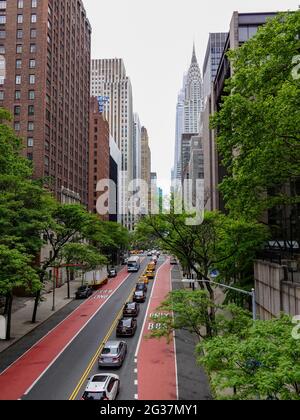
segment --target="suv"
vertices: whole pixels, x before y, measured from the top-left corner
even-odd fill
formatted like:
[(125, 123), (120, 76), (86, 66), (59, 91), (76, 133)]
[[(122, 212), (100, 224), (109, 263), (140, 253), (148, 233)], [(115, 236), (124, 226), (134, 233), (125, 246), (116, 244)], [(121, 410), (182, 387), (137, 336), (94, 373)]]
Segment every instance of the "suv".
[(85, 299), (91, 296), (93, 292), (92, 293), (92, 289), (88, 286), (80, 286), (75, 294), (76, 299)]
[(142, 291), (146, 293), (147, 291), (147, 285), (144, 283), (138, 283), (137, 282), (135, 291)]
[(89, 379), (88, 384), (82, 397), (82, 400), (114, 400), (116, 399), (120, 389), (120, 380), (119, 376), (112, 374), (108, 373), (106, 374), (101, 374), (95, 375)]
[(133, 297), (133, 301), (139, 303), (144, 303), (146, 300), (146, 295), (144, 291), (135, 291)]
[(126, 303), (123, 310), (123, 317), (137, 317), (140, 311), (140, 307), (138, 303), (134, 302), (128, 302), (130, 303)]
[(135, 333), (137, 328), (137, 320), (134, 318), (123, 318), (121, 319), (120, 319), (117, 326), (116, 335), (117, 337), (124, 336), (134, 336)]

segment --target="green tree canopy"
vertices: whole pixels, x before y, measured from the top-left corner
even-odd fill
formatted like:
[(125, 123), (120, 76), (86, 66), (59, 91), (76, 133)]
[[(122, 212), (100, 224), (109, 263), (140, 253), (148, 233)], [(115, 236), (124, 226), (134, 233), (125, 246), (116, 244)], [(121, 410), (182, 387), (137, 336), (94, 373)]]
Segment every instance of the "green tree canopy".
[(212, 125), (218, 132), (218, 148), (228, 173), (220, 187), (230, 211), (236, 214), (244, 214), (248, 217), (258, 218), (263, 211), (276, 205), (299, 202), (299, 192), (285, 190), (284, 185), (292, 182), (300, 176), (300, 76), (298, 63), (300, 63), (300, 11), (279, 15), (260, 28), (257, 34), (240, 48), (230, 52), (229, 57), (233, 67), (234, 73), (226, 88), (228, 96), (224, 97), (221, 109), (212, 120)]

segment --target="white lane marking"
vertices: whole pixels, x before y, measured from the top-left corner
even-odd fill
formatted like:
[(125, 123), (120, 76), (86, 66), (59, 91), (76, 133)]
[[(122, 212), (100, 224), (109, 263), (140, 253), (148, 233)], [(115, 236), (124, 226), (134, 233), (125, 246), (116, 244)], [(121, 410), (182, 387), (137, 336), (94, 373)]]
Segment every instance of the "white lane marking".
[(137, 363), (137, 358), (135, 358), (134, 361), (134, 363)]
[(153, 286), (149, 300), (146, 311), (146, 313), (143, 324), (139, 339), (135, 355), (135, 358), (137, 358), (139, 351), (145, 326), (148, 316), (147, 316), (148, 314), (151, 301), (154, 291), (158, 276), (159, 272), (165, 264), (167, 264), (169, 260), (167, 259), (160, 267), (157, 272), (155, 278), (153, 285)]
[(135, 375), (136, 374), (137, 374), (138, 371), (136, 367), (134, 370)]
[[(107, 301), (102, 304), (98, 309), (76, 334), (76, 335), (72, 337), (68, 343), (66, 345), (53, 360), (30, 387), (28, 388), (24, 394), (24, 395), (28, 395), (28, 394), (51, 367), (67, 348), (77, 337), (86, 327), (98, 313), (119, 288), (123, 285), (126, 280), (128, 279), (129, 275), (124, 279), (124, 280), (113, 292), (107, 300)], [(58, 326), (53, 329), (55, 330)]]
[[(174, 330), (173, 334), (174, 356), (175, 354), (175, 368), (176, 386), (176, 390), (177, 400), (179, 400), (179, 391), (178, 376), (177, 359), (177, 355), (176, 338), (176, 333)], [(170, 285), (171, 291), (173, 290), (172, 281), (172, 271), (170, 271)], [(174, 317), (174, 313), (172, 313), (173, 318)]]
[[(82, 305), (86, 304), (88, 301), (92, 300), (95, 295), (91, 295), (88, 299), (84, 301), (73, 311), (65, 318), (61, 321), (54, 327), (42, 337), (19, 357), (11, 364), (0, 373), (0, 377), (2, 375), (15, 364), (34, 348), (39, 344), (49, 335), (63, 323), (80, 309)], [(36, 328), (42, 325), (51, 318), (54, 314), (50, 316), (46, 320), (40, 323)], [(121, 285), (128, 279), (130, 275), (128, 275), (115, 291), (118, 290)], [(103, 303), (101, 307), (102, 308), (107, 303), (109, 299)], [(35, 330), (35, 328), (32, 330), (28, 332), (24, 337), (31, 332)], [(109, 297), (110, 298), (113, 294)], [(120, 273), (122, 272), (121, 270)]]
[(135, 380), (134, 383), (135, 386), (138, 386), (138, 380)]
[(138, 400), (138, 394), (135, 394), (134, 397), (135, 400)]

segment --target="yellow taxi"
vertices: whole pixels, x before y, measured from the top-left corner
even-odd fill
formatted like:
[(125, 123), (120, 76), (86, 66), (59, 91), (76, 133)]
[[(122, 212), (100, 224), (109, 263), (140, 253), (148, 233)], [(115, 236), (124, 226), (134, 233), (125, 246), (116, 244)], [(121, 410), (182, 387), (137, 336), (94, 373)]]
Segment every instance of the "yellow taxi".
[(140, 277), (139, 282), (140, 283), (149, 284), (149, 279), (146, 275), (145, 273), (144, 275)]
[(156, 266), (154, 262), (150, 263), (149, 263), (147, 267), (147, 271), (150, 271), (155, 272)]
[(145, 274), (145, 277), (146, 275), (148, 279), (152, 279), (152, 281), (155, 277), (155, 271), (149, 270), (147, 270)]

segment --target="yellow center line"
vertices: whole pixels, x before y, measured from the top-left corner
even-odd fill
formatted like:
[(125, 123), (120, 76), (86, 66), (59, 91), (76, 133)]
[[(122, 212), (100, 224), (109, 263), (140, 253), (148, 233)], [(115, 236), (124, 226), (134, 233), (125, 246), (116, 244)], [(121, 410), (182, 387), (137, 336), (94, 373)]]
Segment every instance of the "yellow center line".
[[(84, 382), (85, 382), (89, 375), (97, 359), (102, 351), (105, 344), (108, 340), (112, 334), (114, 329), (116, 326), (123, 312), (123, 306), (113, 322), (105, 337), (101, 342), (101, 343), (91, 360), (78, 383), (76, 387), (69, 398), (69, 400), (75, 400)], [(126, 301), (126, 302), (130, 302), (133, 292), (134, 294), (135, 287), (134, 287), (130, 293)]]

